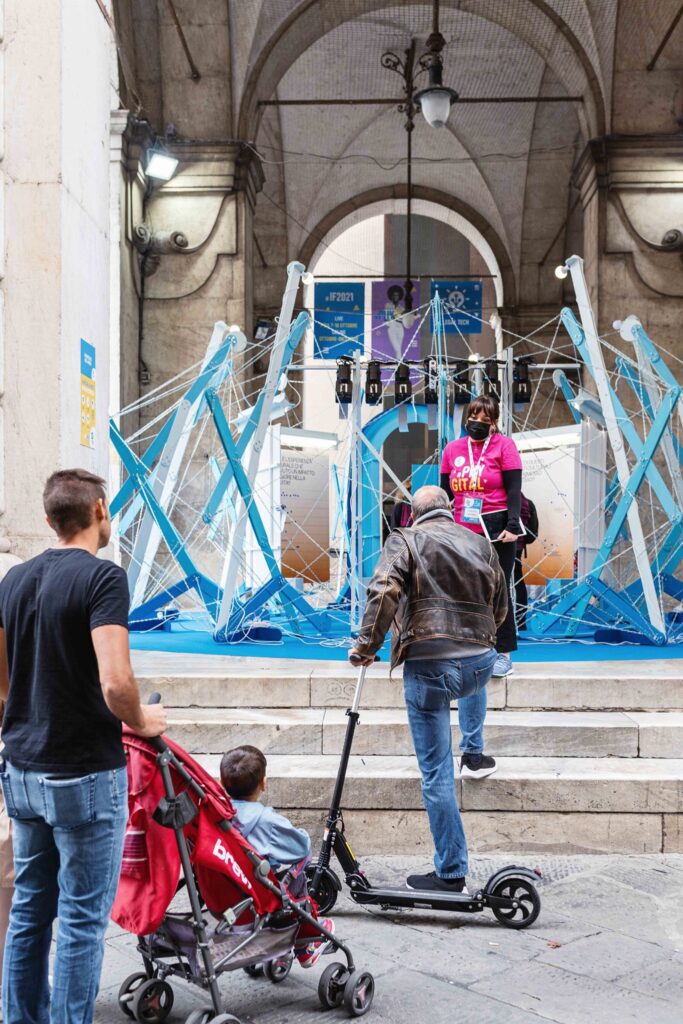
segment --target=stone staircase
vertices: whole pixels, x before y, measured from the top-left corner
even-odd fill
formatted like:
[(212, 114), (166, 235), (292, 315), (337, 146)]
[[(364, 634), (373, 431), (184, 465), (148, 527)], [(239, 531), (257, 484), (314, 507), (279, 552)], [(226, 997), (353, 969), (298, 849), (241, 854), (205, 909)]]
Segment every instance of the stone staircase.
[[(683, 853), (683, 661), (654, 661), (517, 664), (514, 676), (490, 684), (485, 748), (498, 759), (499, 771), (487, 780), (455, 782), (472, 849), (477, 852)], [(351, 702), (357, 673), (344, 663), (285, 662), (136, 652), (133, 662), (144, 694), (159, 690), (170, 711), (170, 734), (216, 775), (222, 752), (239, 743), (252, 743), (266, 752), (269, 767), (268, 800), (317, 837), (321, 832), (346, 727), (345, 709)], [(431, 852), (431, 844), (403, 702), (400, 670), (390, 681), (386, 665), (369, 669), (344, 799), (348, 834), (358, 854)], [(454, 748), (458, 743), (457, 714), (453, 712)]]

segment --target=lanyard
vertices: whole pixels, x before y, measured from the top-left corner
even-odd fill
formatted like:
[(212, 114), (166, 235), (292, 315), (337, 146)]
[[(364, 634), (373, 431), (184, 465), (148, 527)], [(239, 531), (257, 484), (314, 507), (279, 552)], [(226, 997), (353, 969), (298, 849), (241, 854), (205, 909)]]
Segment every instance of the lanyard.
[(471, 439), (468, 435), (468, 451), (470, 467), (470, 479), (476, 482), (480, 473), (480, 468), (482, 464), (484, 456), (491, 439), (491, 435), (489, 435), (486, 440), (480, 453), (477, 463), (475, 465)]

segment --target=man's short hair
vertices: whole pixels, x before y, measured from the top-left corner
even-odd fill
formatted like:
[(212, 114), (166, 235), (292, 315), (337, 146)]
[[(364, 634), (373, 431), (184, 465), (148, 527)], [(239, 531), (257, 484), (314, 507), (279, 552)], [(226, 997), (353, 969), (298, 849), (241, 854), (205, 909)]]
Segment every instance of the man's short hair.
[(224, 754), (221, 761), (220, 770), (221, 781), (224, 788), (233, 799), (243, 799), (251, 797), (265, 778), (267, 765), (265, 755), (257, 748), (250, 745), (241, 745)]
[(60, 539), (69, 539), (80, 531), (86, 529), (92, 524), (94, 507), (98, 500), (106, 500), (106, 485), (104, 479), (83, 469), (72, 469), (54, 472), (48, 479), (43, 490), (43, 503), (46, 514)]
[(428, 485), (420, 488), (414, 494), (412, 498), (412, 505), (413, 519), (416, 520), (429, 512), (441, 509), (449, 510), (450, 504), (448, 496), (442, 488), (434, 485)]

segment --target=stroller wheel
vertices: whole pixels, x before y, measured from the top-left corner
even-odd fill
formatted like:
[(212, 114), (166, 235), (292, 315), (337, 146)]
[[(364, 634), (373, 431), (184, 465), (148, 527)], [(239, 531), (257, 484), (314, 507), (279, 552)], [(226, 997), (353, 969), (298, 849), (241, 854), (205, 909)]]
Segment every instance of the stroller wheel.
[(205, 1008), (203, 1009), (197, 1009), (192, 1011), (186, 1020), (185, 1024), (209, 1024), (212, 1018), (213, 1013), (212, 1009)]
[(261, 964), (249, 964), (243, 968), (244, 972), (250, 977), (255, 978), (262, 976), (264, 972), (264, 966)]
[(159, 979), (152, 979), (145, 982), (137, 988), (131, 1006), (135, 1019), (141, 1024), (162, 1024), (166, 1019), (172, 1008), (174, 1000), (174, 993), (172, 987), (166, 982)]
[(518, 930), (529, 927), (537, 918), (540, 912), (541, 904), (540, 898), (536, 889), (532, 882), (521, 878), (508, 878), (501, 881), (495, 888), (492, 895), (498, 897), (514, 900), (518, 906), (508, 909), (495, 906), (491, 908), (496, 919), (505, 927)]
[(290, 954), (280, 958), (268, 961), (264, 967), (264, 971), (267, 978), (274, 984), (284, 981), (291, 971), (293, 960), (293, 956)]
[(320, 1002), (325, 1009), (333, 1009), (342, 1003), (344, 996), (344, 990), (349, 974), (347, 967), (340, 962), (333, 962), (326, 967), (320, 977), (318, 987), (318, 994)]
[(373, 1002), (375, 985), (373, 976), (368, 971), (354, 971), (348, 978), (344, 987), (343, 998), (344, 1007), (350, 1017), (359, 1017), (365, 1015), (369, 1010)]
[(148, 975), (144, 972), (137, 972), (128, 976), (123, 982), (120, 987), (118, 995), (118, 1001), (119, 1007), (125, 1015), (134, 1020), (134, 1013), (132, 1009), (132, 1004), (134, 995), (139, 987), (148, 980)]

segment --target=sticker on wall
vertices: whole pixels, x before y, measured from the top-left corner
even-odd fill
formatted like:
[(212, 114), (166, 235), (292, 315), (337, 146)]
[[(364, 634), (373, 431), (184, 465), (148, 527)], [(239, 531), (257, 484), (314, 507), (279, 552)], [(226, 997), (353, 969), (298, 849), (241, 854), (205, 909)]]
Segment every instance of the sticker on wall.
[(81, 338), (80, 343), (80, 442), (81, 446), (91, 449), (95, 449), (96, 407), (96, 352), (95, 347)]

